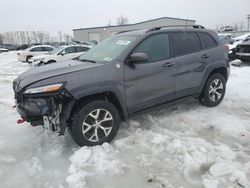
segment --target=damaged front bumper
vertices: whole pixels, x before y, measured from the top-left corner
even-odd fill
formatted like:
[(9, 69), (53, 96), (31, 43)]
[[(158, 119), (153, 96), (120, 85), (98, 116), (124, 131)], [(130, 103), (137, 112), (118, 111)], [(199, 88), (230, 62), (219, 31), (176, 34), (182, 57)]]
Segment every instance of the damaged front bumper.
[(25, 95), (19, 94), (16, 98), (16, 107), (18, 112), (23, 119), (28, 122), (33, 126), (42, 125), (46, 131), (51, 132), (56, 132), (63, 136), (66, 129), (70, 115), (74, 102), (73, 98), (69, 94), (67, 91), (64, 90), (59, 93), (52, 94), (48, 95)]

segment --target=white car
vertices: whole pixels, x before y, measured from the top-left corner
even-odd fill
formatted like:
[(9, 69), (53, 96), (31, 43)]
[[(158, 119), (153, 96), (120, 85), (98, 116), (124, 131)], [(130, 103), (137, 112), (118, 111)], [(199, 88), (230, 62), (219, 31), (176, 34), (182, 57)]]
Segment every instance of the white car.
[(237, 46), (237, 45), (242, 43), (245, 42), (246, 42), (246, 40), (250, 38), (250, 33), (247, 33), (240, 36), (236, 37), (233, 38), (234, 42), (234, 45)]
[(42, 55), (31, 58), (30, 61), (32, 62), (32, 66), (40, 66), (42, 65), (54, 63), (62, 61), (70, 60), (78, 57), (82, 54), (87, 51), (91, 48), (91, 46), (83, 45), (72, 45), (70, 46), (62, 46), (57, 48), (51, 52), (47, 55)]
[(9, 50), (4, 48), (0, 48), (0, 53), (3, 52), (8, 52)]
[(17, 56), (18, 61), (27, 62), (29, 62), (29, 59), (36, 56), (40, 55), (49, 54), (49, 52), (54, 50), (55, 48), (49, 45), (36, 45), (38, 46), (34, 46), (22, 51), (18, 52), (17, 54), (18, 58)]

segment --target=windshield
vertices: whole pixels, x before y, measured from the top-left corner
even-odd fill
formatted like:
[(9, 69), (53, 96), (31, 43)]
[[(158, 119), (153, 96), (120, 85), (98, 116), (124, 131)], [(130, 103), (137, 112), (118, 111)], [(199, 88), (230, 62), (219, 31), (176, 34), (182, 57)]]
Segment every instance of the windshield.
[(84, 60), (84, 59), (93, 61), (110, 62), (115, 59), (132, 43), (136, 38), (135, 36), (116, 36), (109, 38), (100, 43), (82, 55), (80, 56), (79, 60)]
[(60, 46), (62, 47), (59, 47), (50, 52), (50, 54), (57, 54), (58, 53), (66, 47)]

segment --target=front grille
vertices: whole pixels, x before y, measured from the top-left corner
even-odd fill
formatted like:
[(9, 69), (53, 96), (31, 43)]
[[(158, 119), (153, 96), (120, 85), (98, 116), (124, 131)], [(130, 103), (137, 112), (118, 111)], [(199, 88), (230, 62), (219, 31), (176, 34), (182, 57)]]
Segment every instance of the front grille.
[(242, 53), (250, 53), (250, 45), (239, 45), (237, 48), (237, 52)]

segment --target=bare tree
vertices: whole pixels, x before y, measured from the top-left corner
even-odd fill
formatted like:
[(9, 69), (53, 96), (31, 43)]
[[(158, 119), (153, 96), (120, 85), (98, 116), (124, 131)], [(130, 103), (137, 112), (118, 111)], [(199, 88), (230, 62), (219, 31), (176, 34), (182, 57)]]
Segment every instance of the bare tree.
[(32, 31), (31, 34), (32, 34), (31, 37), (32, 35), (31, 40), (33, 43), (38, 43), (37, 32), (36, 31)]
[(124, 25), (128, 24), (128, 18), (122, 15), (116, 19), (117, 23), (117, 25)]
[(49, 42), (50, 42), (50, 33), (48, 32), (46, 32), (44, 36), (44, 41)]
[(65, 42), (69, 42), (72, 41), (71, 36), (67, 34), (64, 34), (64, 36)]
[(111, 26), (112, 25), (110, 19), (107, 25), (107, 26)]
[(62, 42), (62, 31), (59, 31), (58, 33), (60, 42)]
[(238, 31), (240, 26), (239, 27), (239, 23), (234, 23), (234, 27), (233, 25), (234, 29), (234, 31)]
[(245, 26), (243, 21), (240, 22), (239, 30), (242, 31), (244, 30)]
[(37, 36), (39, 43), (43, 43), (44, 41), (45, 33), (40, 31), (38, 31), (37, 34)]
[(2, 46), (4, 38), (2, 34), (0, 34), (0, 43)]

